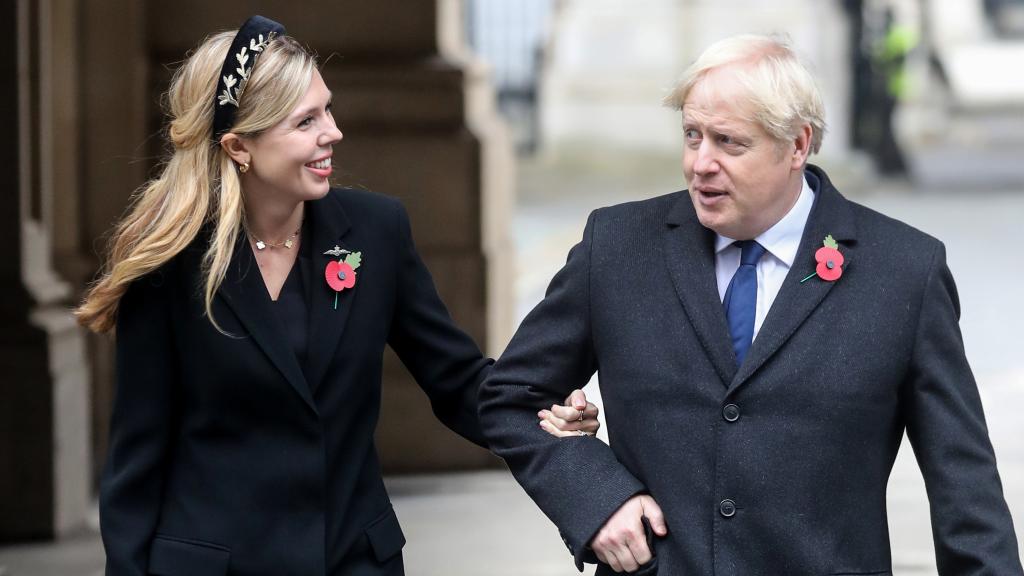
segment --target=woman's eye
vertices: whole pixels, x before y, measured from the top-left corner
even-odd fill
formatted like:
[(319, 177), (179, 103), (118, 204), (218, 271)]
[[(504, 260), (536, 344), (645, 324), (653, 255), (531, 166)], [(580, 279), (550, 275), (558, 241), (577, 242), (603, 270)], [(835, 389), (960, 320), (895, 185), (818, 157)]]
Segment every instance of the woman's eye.
[(310, 124), (313, 120), (312, 116), (308, 116), (300, 122), (298, 126), (300, 127), (304, 127)]

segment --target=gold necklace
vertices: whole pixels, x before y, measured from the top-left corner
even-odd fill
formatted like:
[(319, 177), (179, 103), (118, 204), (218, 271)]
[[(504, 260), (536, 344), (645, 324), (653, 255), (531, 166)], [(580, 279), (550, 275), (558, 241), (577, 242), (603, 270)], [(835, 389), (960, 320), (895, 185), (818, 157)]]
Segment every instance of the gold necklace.
[(279, 243), (266, 243), (258, 238), (250, 232), (249, 235), (255, 243), (257, 250), (261, 251), (267, 248), (278, 248), (283, 247), (290, 250), (293, 247), (295, 238), (300, 234), (302, 224), (300, 220), (300, 227), (287, 238)]

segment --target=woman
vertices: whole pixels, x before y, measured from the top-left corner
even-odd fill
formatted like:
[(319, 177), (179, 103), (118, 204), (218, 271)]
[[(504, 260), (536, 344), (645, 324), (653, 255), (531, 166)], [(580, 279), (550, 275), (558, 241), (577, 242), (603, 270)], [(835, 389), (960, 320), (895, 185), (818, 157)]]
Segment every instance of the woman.
[[(365, 191), (330, 189), (332, 146), (343, 138), (330, 112), (331, 97), (310, 55), (275, 22), (254, 16), (236, 33), (217, 34), (203, 43), (176, 74), (169, 91), (171, 155), (159, 178), (144, 186), (113, 238), (105, 272), (77, 312), (82, 323), (100, 333), (117, 327), (117, 382), (108, 459), (101, 488), (101, 522), (109, 575), (226, 575), (402, 574), (403, 536), (382, 482), (373, 436), (379, 410), (382, 353), (389, 343), (429, 396), (437, 418), (464, 437), (484, 446), (476, 417), (477, 389), (491, 365), (470, 338), (453, 324), (414, 248), (406, 213), (397, 201)], [(596, 409), (577, 394), (575, 408), (552, 407), (564, 420), (544, 412), (546, 430), (558, 435), (594, 432)]]

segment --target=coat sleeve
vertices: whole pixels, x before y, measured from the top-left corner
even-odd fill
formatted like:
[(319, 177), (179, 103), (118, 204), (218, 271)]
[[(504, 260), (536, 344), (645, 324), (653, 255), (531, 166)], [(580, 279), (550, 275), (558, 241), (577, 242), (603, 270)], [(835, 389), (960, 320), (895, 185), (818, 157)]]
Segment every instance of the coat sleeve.
[(945, 261), (945, 248), (938, 243), (923, 294), (906, 392), (907, 432), (926, 483), (939, 573), (944, 575), (989, 574), (1022, 575), (1016, 537), (1002, 489), (977, 387), (966, 357), (959, 325), (959, 303), (955, 285)]
[(110, 425), (110, 438), (107, 459), (100, 490), (100, 519), (102, 539), (106, 548), (106, 576), (142, 576), (147, 574), (149, 547), (159, 518), (165, 469), (173, 435), (174, 387), (177, 377), (173, 340), (171, 332), (167, 277), (164, 272), (158, 271), (134, 282), (119, 303), (116, 328), (116, 388)]
[(408, 216), (401, 204), (396, 202), (397, 225), (399, 244), (397, 299), (388, 342), (429, 398), (434, 413), (442, 423), (465, 438), (483, 447), (487, 446), (479, 425), (477, 401), (479, 388), (494, 361), (484, 357), (474, 340), (456, 325), (438, 294), (430, 274), (416, 250), (412, 238)]
[(581, 570), (583, 561), (595, 561), (586, 546), (611, 515), (630, 497), (644, 490), (644, 486), (616, 458), (610, 447), (594, 437), (584, 436), (559, 439), (544, 432), (538, 425), (537, 411), (559, 402), (575, 388), (582, 388), (598, 368), (591, 331), (590, 302), (590, 257), (598, 213), (590, 214), (582, 241), (570, 250), (566, 264), (554, 277), (543, 300), (525, 319), (481, 390), (481, 421), (492, 450), (504, 459), (520, 484), (557, 527)]

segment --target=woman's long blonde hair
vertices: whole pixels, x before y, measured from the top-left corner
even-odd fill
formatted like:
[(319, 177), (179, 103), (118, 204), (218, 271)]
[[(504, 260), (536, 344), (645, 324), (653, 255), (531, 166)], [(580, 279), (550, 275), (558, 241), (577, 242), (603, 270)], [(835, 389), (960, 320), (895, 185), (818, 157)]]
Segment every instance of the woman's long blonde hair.
[[(213, 230), (203, 258), (202, 271), (205, 277), (204, 299), (207, 318), (220, 330), (212, 314), (212, 301), (227, 272), (233, 251), (245, 220), (245, 205), (236, 165), (219, 144), (213, 141), (212, 126), (218, 77), (236, 32), (228, 31), (207, 38), (175, 73), (166, 97), (169, 119), (168, 138), (174, 149), (158, 177), (136, 190), (129, 210), (116, 227), (109, 243), (103, 271), (75, 312), (79, 322), (95, 332), (107, 332), (115, 326), (119, 302), (132, 282), (159, 268), (192, 243), (208, 221)], [(315, 57), (289, 36), (276, 36), (261, 54), (245, 87), (231, 132), (250, 138), (279, 123), (297, 106), (307, 90), (316, 66)]]

